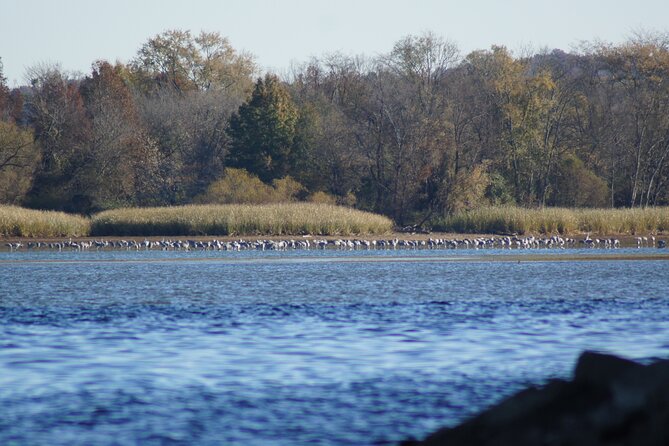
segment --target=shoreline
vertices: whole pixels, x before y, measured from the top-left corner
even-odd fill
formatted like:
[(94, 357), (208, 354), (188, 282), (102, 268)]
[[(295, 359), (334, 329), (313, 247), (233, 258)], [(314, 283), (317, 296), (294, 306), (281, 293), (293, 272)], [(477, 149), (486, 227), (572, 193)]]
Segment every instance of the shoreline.
[(416, 257), (407, 256), (389, 257), (376, 255), (359, 257), (313, 256), (294, 258), (281, 257), (243, 258), (209, 257), (186, 257), (153, 258), (93, 259), (88, 258), (80, 259), (0, 259), (0, 265), (7, 264), (48, 264), (52, 263), (73, 264), (102, 264), (125, 263), (160, 264), (190, 262), (215, 262), (223, 264), (243, 265), (248, 264), (277, 264), (288, 263), (293, 264), (318, 262), (325, 263), (468, 263), (492, 262), (497, 263), (521, 264), (541, 262), (546, 263), (616, 261), (669, 261), (669, 252), (650, 254), (646, 253), (632, 254), (617, 254), (607, 253), (581, 255), (567, 254), (518, 254), (494, 255), (480, 254), (460, 256)]
[(28, 242), (73, 240), (77, 241), (102, 240), (157, 241), (168, 239), (204, 241), (213, 239), (222, 241), (245, 240), (299, 240), (303, 239), (348, 240), (419, 240), (440, 239), (444, 240), (511, 237), (526, 239), (533, 236), (537, 239), (548, 239), (552, 236), (582, 240), (589, 234), (592, 239), (618, 239), (623, 244), (635, 244), (637, 237), (666, 239), (669, 235), (669, 207), (637, 209), (582, 209), (560, 208), (529, 209), (514, 207), (486, 207), (452, 216), (450, 223), (437, 224), (432, 232), (423, 232), (416, 226), (396, 226), (386, 216), (346, 207), (301, 202), (260, 205), (195, 205), (148, 208), (124, 208), (106, 211), (87, 217), (0, 205), (0, 242)]
[[(169, 241), (189, 241), (206, 243), (213, 241), (218, 241), (222, 243), (266, 241), (276, 242), (285, 241), (324, 241), (333, 242), (337, 240), (348, 241), (366, 241), (373, 242), (393, 240), (422, 243), (431, 240), (455, 241), (460, 242), (467, 240), (500, 240), (508, 237), (522, 239), (533, 237), (540, 240), (550, 239), (551, 235), (510, 235), (486, 234), (446, 233), (439, 232), (429, 233), (413, 233), (394, 232), (386, 234), (352, 235), (343, 236), (323, 235), (237, 235), (217, 236), (213, 235), (153, 236), (127, 236), (35, 237), (14, 237), (0, 236), (0, 251), (11, 251), (9, 244), (22, 243), (22, 250), (30, 249), (27, 245), (38, 243), (42, 244), (70, 242), (74, 243), (102, 241), (109, 242), (119, 242), (123, 241), (133, 243)], [(590, 234), (591, 239), (608, 240), (618, 239), (620, 248), (638, 247), (638, 237), (644, 237), (641, 247), (648, 248), (658, 247), (657, 244), (662, 241), (669, 246), (669, 234), (632, 235), (627, 234), (602, 236)], [(559, 236), (563, 238), (569, 237), (575, 241), (564, 249), (578, 248), (588, 234), (575, 234), (567, 236)], [(532, 249), (560, 249), (555, 246), (536, 246)]]
[[(585, 238), (589, 233), (555, 234), (538, 234), (534, 233), (520, 234), (476, 233), (442, 232), (404, 232), (394, 231), (389, 233), (381, 234), (322, 235), (314, 234), (268, 235), (264, 234), (202, 235), (153, 235), (149, 236), (135, 235), (86, 236), (34, 237), (0, 235), (0, 242), (19, 241), (58, 241), (71, 239), (75, 241), (100, 240), (144, 240), (181, 239), (204, 240), (217, 239), (223, 241), (266, 239), (267, 240), (314, 239), (322, 239), (333, 240), (337, 239), (348, 240), (360, 239), (373, 240), (401, 239), (412, 240), (447, 239), (445, 240), (461, 239), (518, 237), (519, 238), (533, 237), (538, 238), (549, 238), (555, 235), (564, 238), (568, 237), (578, 239)], [(655, 236), (657, 240), (661, 239), (669, 240), (669, 233), (625, 234), (609, 234), (603, 235), (590, 232), (590, 237), (604, 239), (616, 238), (620, 240), (634, 240), (638, 237), (648, 237)]]

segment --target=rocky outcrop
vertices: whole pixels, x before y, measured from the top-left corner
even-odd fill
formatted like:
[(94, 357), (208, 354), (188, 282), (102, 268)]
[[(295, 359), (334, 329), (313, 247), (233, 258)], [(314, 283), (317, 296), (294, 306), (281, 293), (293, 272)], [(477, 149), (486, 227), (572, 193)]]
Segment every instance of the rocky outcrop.
[(590, 352), (585, 352), (580, 356), (571, 381), (554, 380), (541, 387), (524, 390), (456, 427), (442, 429), (429, 436), (423, 441), (405, 441), (401, 445), (446, 446), (475, 445), (506, 446), (529, 446), (552, 445), (594, 446), (599, 445), (669, 446), (669, 360), (659, 361), (650, 365), (644, 365), (614, 356)]

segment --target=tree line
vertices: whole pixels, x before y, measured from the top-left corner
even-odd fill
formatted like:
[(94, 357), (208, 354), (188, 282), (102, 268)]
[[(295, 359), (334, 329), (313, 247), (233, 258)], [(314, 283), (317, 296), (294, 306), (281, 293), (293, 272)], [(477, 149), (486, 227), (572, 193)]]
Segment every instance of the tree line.
[(335, 202), (385, 214), (400, 224), (416, 224), (486, 204), (513, 204), (521, 206), (642, 207), (669, 204), (669, 33), (638, 33), (619, 45), (592, 41), (571, 52), (555, 50), (516, 55), (500, 45), (462, 55), (456, 45), (429, 32), (397, 41), (390, 52), (374, 58), (331, 54), (308, 61), (281, 77), (271, 73), (261, 75), (252, 55), (236, 50), (218, 33), (170, 30), (148, 39), (128, 64), (96, 61), (87, 75), (73, 75), (54, 65), (38, 65), (28, 70), (29, 85), (9, 90), (0, 65), (0, 202), (83, 213), (125, 206), (173, 205), (200, 202), (306, 199)]

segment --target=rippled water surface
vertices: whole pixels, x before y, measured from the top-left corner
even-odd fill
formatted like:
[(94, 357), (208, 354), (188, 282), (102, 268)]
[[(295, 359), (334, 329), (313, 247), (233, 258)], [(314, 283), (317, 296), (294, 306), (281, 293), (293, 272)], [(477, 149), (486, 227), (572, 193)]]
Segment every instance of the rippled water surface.
[(539, 384), (552, 377), (567, 377), (580, 350), (602, 350), (642, 360), (669, 356), (669, 260), (651, 259), (556, 261), (565, 255), (586, 255), (583, 250), (548, 253), (542, 260), (504, 252), (396, 251), (392, 252), (188, 253), (162, 252), (0, 253), (0, 444), (40, 445), (187, 444), (301, 445), (306, 444), (392, 444), (410, 436), (421, 437), (442, 424), (452, 424), (528, 384)]

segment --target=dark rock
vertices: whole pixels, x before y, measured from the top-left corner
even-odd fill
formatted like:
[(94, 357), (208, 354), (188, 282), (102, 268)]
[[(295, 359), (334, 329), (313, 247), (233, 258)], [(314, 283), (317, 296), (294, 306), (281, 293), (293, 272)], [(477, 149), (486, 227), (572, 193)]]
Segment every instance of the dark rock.
[(636, 369), (641, 369), (645, 367), (638, 363), (617, 356), (585, 351), (579, 358), (574, 371), (574, 382), (587, 385), (608, 387), (611, 382), (622, 375)]
[(554, 380), (541, 387), (524, 390), (456, 427), (442, 429), (430, 435), (423, 441), (405, 441), (401, 445), (448, 446), (538, 446), (542, 445), (579, 446), (617, 445), (642, 446), (669, 446), (669, 361), (663, 360), (647, 366), (625, 359), (600, 353), (586, 352), (579, 357), (572, 381)]

